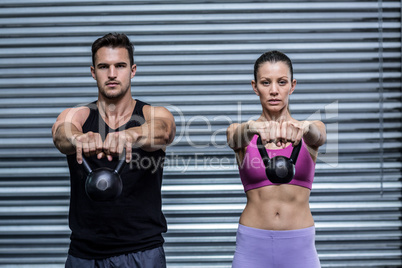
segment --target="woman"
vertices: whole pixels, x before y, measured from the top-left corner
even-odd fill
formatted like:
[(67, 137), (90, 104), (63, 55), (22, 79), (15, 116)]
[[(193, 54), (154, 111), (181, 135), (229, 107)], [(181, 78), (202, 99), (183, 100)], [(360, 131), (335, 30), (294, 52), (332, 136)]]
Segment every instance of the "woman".
[[(262, 267), (287, 268), (318, 268), (320, 264), (315, 246), (315, 232), (314, 221), (309, 206), (309, 198), (314, 175), (315, 165), (319, 148), (326, 140), (325, 125), (319, 121), (299, 121), (291, 117), (289, 110), (289, 96), (295, 91), (296, 81), (293, 77), (293, 70), (291, 60), (284, 54), (278, 51), (270, 51), (260, 56), (254, 64), (254, 79), (251, 83), (254, 91), (260, 99), (262, 109), (262, 113), (258, 120), (232, 124), (227, 128), (227, 138), (229, 146), (235, 151), (238, 162), (240, 175), (247, 198), (247, 204), (240, 218), (236, 241), (236, 250), (233, 261), (233, 268), (258, 268)], [(255, 143), (259, 135), (271, 158), (277, 155), (283, 155), (289, 157), (294, 146), (302, 142), (302, 146), (295, 166), (296, 170), (295, 176), (289, 184), (272, 184), (265, 175), (265, 168)]]

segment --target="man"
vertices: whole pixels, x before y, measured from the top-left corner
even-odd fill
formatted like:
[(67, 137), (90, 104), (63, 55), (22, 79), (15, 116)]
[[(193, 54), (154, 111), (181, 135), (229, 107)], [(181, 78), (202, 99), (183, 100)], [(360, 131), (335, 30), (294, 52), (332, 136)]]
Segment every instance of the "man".
[[(108, 34), (94, 41), (92, 48), (92, 63), (91, 72), (98, 85), (98, 100), (88, 105), (64, 110), (58, 117), (52, 129), (54, 143), (61, 153), (66, 154), (70, 172), (71, 188), (69, 219), (69, 225), (72, 232), (66, 267), (82, 268), (103, 267), (166, 267), (162, 233), (167, 231), (166, 221), (161, 209), (161, 191), (163, 164), (166, 146), (173, 141), (176, 127), (172, 114), (164, 107), (153, 107), (139, 100), (133, 99), (131, 93), (131, 79), (135, 76), (136, 68), (133, 58), (133, 46), (125, 34)], [(103, 202), (97, 202), (90, 199), (85, 191), (86, 172), (81, 164), (84, 157), (92, 168), (103, 167), (115, 168), (120, 154), (129, 165), (125, 166), (121, 174), (123, 185), (122, 193), (114, 200)], [(121, 155), (125, 150), (125, 156)]]

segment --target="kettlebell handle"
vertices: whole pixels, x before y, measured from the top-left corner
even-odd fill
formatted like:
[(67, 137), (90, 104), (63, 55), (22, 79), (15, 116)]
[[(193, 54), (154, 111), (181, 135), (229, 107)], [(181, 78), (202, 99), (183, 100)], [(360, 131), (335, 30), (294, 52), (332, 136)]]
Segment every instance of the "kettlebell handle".
[(293, 162), (295, 165), (298, 158), (298, 156), (300, 152), (302, 144), (302, 140), (300, 140), (299, 144), (297, 146), (293, 147), (293, 148), (290, 158)]
[(126, 151), (124, 148), (123, 153), (123, 155), (121, 159), (119, 161), (115, 169), (115, 171), (119, 174), (121, 174), (121, 172), (123, 169), (126, 163), (126, 158), (125, 160), (126, 155)]
[(92, 171), (91, 167), (89, 165), (84, 156), (82, 158), (82, 163), (85, 170), (89, 175)]
[[(122, 159), (120, 159), (115, 169), (115, 170), (119, 175), (123, 169), (125, 165), (126, 161), (125, 162), (126, 149), (124, 148), (122, 155), (123, 155)], [(93, 171), (92, 170), (90, 166), (86, 160), (86, 159), (83, 155), (82, 162), (83, 166), (86, 172), (89, 174)]]
[[(270, 159), (264, 145), (263, 146), (262, 141), (260, 135), (258, 135), (257, 143), (257, 147), (262, 158), (263, 162), (266, 167), (269, 165), (269, 161)], [(302, 139), (297, 146), (293, 147), (293, 149), (290, 158), (292, 161), (295, 165), (302, 145)]]

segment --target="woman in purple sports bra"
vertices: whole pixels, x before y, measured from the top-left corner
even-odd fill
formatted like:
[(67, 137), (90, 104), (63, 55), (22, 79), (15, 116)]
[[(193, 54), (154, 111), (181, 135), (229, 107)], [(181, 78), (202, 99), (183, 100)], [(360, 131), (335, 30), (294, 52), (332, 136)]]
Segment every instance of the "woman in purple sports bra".
[[(293, 70), (291, 60), (284, 54), (278, 51), (271, 51), (265, 53), (258, 58), (254, 66), (254, 79), (251, 84), (255, 93), (259, 96), (262, 108), (262, 113), (258, 120), (232, 124), (227, 128), (227, 136), (228, 144), (235, 152), (239, 167), (239, 173), (247, 198), (247, 204), (240, 218), (236, 239), (236, 249), (233, 260), (232, 268), (321, 268), (315, 245), (315, 231), (314, 222), (309, 205), (309, 198), (314, 176), (315, 166), (319, 147), (326, 142), (326, 134), (325, 125), (320, 121), (299, 121), (291, 117), (289, 110), (289, 96), (295, 91), (296, 81), (293, 77)], [(271, 183), (267, 178), (264, 165), (256, 145), (259, 134), (270, 158), (279, 155), (290, 156), (294, 146), (303, 143), (295, 166), (296, 173), (292, 180), (286, 184)]]

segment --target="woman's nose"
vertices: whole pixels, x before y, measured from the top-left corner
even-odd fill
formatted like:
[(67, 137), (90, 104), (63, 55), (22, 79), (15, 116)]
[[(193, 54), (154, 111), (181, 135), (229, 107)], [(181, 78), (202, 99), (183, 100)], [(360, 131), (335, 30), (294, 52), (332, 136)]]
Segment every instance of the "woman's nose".
[(277, 85), (274, 83), (273, 82), (270, 88), (270, 92), (268, 92), (272, 95), (277, 95), (279, 92), (278, 85)]

